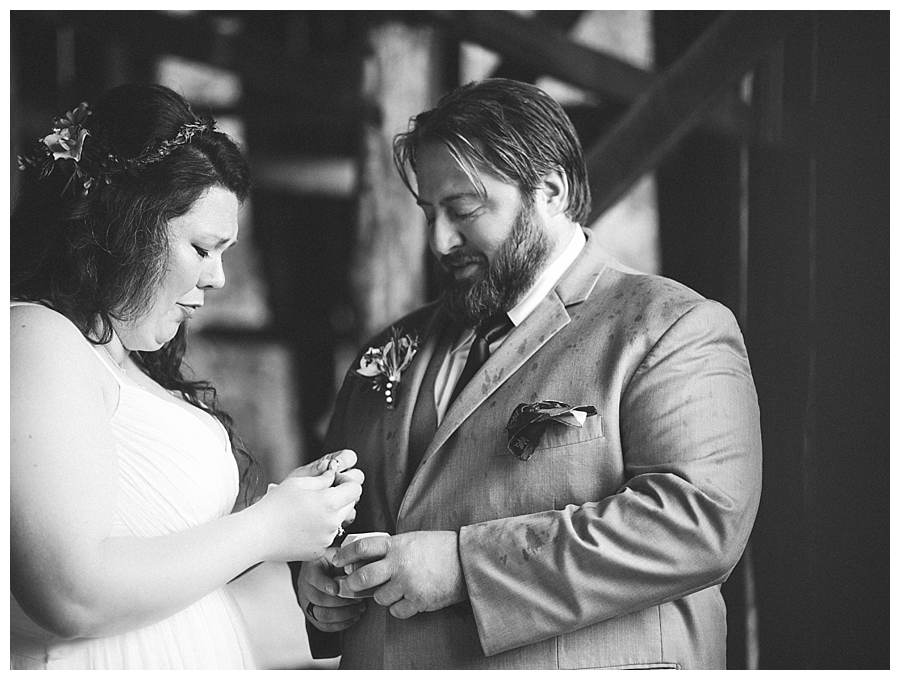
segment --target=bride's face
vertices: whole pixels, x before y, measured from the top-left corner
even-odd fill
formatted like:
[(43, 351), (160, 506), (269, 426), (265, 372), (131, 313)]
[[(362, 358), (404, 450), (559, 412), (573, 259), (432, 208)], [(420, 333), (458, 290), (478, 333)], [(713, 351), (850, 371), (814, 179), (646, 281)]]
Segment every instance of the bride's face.
[(169, 222), (169, 247), (167, 269), (149, 309), (138, 318), (130, 322), (113, 321), (113, 327), (126, 350), (156, 351), (173, 338), (183, 322), (194, 317), (203, 305), (207, 290), (223, 288), (225, 280), (222, 256), (237, 240), (239, 203), (235, 195), (223, 187), (213, 187), (196, 201), (187, 213)]

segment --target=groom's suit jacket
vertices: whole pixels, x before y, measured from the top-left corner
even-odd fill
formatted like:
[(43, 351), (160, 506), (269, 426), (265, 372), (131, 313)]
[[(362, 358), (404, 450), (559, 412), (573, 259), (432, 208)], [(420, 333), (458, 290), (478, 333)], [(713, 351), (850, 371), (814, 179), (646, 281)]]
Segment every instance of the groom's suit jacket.
[[(407, 446), (415, 401), (426, 367), (448, 322), (437, 305), (426, 307), (397, 322), (397, 329), (420, 337), (418, 353), (401, 378), (396, 409), (387, 409), (383, 395), (351, 367), (338, 398), (328, 438), (329, 449), (355, 449), (366, 478), (353, 531), (457, 530), (468, 601), (401, 621), (371, 600), (362, 620), (341, 634), (342, 668), (454, 668), (725, 667), (726, 615), (720, 587), (741, 556), (756, 515), (761, 486), (761, 446), (757, 400), (742, 336), (731, 312), (670, 280), (628, 270), (602, 251), (588, 231), (588, 244), (557, 286), (519, 327), (515, 328), (449, 408), (416, 470), (408, 469)], [(506, 422), (517, 405), (543, 400), (597, 407), (581, 428), (552, 423), (529, 461), (518, 460), (507, 448)], [(312, 634), (311, 647), (316, 656), (323, 636)], [(370, 344), (384, 345), (385, 333)]]

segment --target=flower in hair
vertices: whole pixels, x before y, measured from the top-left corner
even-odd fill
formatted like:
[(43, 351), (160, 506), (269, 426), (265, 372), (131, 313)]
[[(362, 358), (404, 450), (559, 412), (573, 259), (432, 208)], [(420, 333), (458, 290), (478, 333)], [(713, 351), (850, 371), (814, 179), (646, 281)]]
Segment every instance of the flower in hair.
[(381, 347), (369, 348), (361, 359), (357, 374), (373, 379), (372, 389), (383, 392), (387, 409), (393, 409), (396, 403), (397, 395), (397, 387), (400, 383), (402, 372), (409, 366), (418, 349), (418, 337), (401, 334), (397, 327), (391, 327), (390, 332), (390, 338), (386, 344)]
[(58, 167), (60, 171), (69, 173), (69, 179), (63, 191), (76, 184), (80, 185), (82, 195), (86, 195), (98, 183), (109, 184), (113, 175), (122, 172), (134, 173), (153, 163), (163, 160), (178, 147), (189, 143), (194, 135), (214, 129), (214, 121), (198, 121), (182, 125), (175, 137), (170, 140), (157, 140), (147, 145), (137, 157), (123, 158), (110, 152), (105, 140), (92, 135), (83, 125), (91, 113), (87, 103), (82, 103), (64, 116), (54, 120), (51, 133), (40, 139), (38, 144), (30, 154), (18, 156), (19, 169), (24, 170), (30, 166), (40, 171), (39, 179), (43, 179)]
[(54, 160), (58, 160), (62, 158), (70, 158), (77, 162), (80, 160), (82, 154), (84, 142), (89, 133), (87, 130), (83, 128), (75, 132), (76, 137), (72, 137), (72, 132), (68, 129), (48, 135), (41, 140), (53, 155)]
[(67, 113), (65, 118), (61, 118), (54, 121), (53, 132), (44, 137), (41, 142), (53, 156), (54, 161), (61, 159), (72, 159), (77, 163), (81, 158), (85, 140), (90, 134), (82, 125), (90, 113), (86, 103), (82, 103), (79, 107)]

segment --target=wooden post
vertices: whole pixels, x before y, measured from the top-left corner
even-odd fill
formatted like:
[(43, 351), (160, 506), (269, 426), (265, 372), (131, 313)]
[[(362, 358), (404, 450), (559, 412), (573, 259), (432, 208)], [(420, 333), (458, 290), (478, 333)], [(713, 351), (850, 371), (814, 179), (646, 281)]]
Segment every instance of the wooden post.
[(442, 61), (433, 28), (388, 22), (374, 25), (368, 31), (369, 54), (363, 64), (363, 99), (365, 103), (359, 195), (358, 219), (352, 279), (357, 307), (357, 326), (361, 342), (426, 301), (427, 232), (423, 214), (398, 176), (392, 161), (392, 141), (395, 134), (406, 130), (410, 117), (433, 106), (440, 92)]

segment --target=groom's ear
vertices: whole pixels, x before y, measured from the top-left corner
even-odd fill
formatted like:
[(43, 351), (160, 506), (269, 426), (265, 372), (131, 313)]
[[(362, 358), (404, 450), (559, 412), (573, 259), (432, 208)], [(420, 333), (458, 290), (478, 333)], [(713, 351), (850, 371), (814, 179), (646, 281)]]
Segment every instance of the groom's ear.
[(567, 210), (569, 201), (569, 184), (567, 176), (560, 170), (556, 169), (549, 172), (545, 175), (539, 188), (538, 195), (538, 200), (542, 202), (547, 212), (551, 217), (563, 213)]

